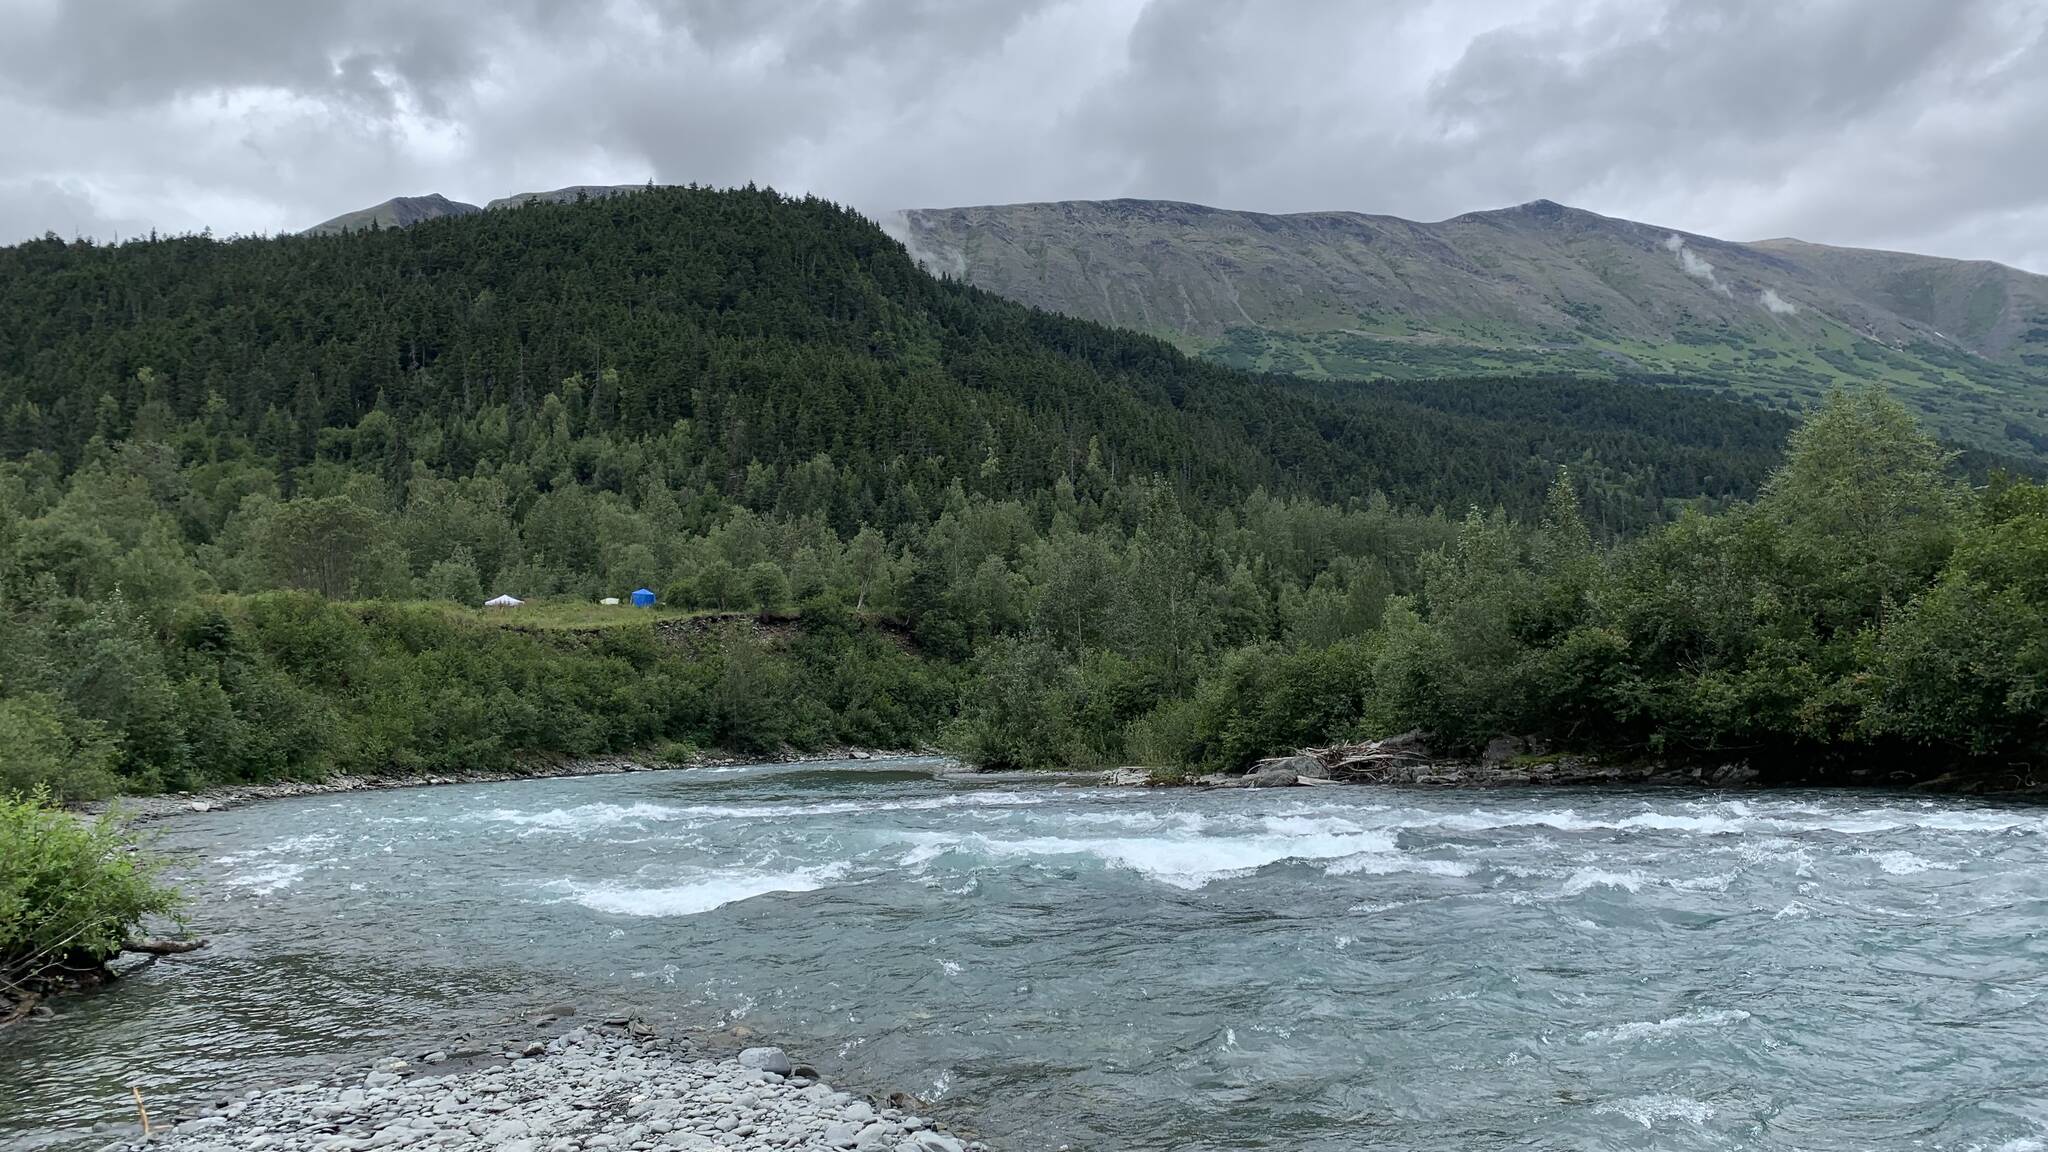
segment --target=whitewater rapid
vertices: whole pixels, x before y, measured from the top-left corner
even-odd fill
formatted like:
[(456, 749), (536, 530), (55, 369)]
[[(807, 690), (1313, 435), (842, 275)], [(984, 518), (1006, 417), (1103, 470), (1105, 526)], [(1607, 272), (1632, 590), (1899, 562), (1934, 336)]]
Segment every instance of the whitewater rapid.
[(868, 1079), (965, 1113), (1000, 1148), (1382, 1148), (2021, 1149), (2048, 1136), (2039, 1084), (2048, 1082), (2048, 813), (2025, 806), (1854, 793), (1428, 792), (1341, 788), (1208, 793), (938, 780), (939, 764), (895, 762), (657, 773), (306, 798), (165, 823), (221, 952), (77, 1009), (76, 1027), (0, 1054), (0, 1072), (29, 1085), (15, 1114), (52, 1126), (85, 1124), (141, 1074), (167, 1090), (282, 1072), (563, 998), (626, 1006), (696, 1027), (748, 1026)]

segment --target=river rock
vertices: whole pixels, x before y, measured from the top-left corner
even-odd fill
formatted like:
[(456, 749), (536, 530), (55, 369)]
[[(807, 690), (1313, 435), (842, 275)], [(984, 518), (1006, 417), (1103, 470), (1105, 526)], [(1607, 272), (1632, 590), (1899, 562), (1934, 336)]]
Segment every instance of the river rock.
[(1312, 757), (1304, 756), (1294, 756), (1259, 761), (1247, 775), (1251, 787), (1294, 786), (1304, 776), (1317, 779), (1328, 778), (1328, 770)]
[(1761, 776), (1760, 772), (1743, 761), (1721, 765), (1706, 777), (1709, 783), (1718, 787), (1739, 787), (1755, 783)]
[(770, 1072), (780, 1076), (786, 1076), (792, 1073), (793, 1065), (789, 1057), (782, 1049), (775, 1047), (756, 1047), (743, 1050), (738, 1057), (739, 1064), (743, 1067)]
[(858, 1152), (975, 1152), (975, 1147), (934, 1130), (926, 1118), (871, 1104), (819, 1082), (798, 1083), (773, 1070), (793, 1068), (786, 1052), (762, 1045), (735, 1057), (704, 1060), (615, 1028), (589, 1028), (526, 1047), (534, 1055), (475, 1066), (445, 1065), (411, 1079), (378, 1069), (236, 1097), (216, 1093), (205, 1099), (207, 1115), (195, 1120), (178, 1114), (180, 1101), (151, 1102), (160, 1127), (148, 1144), (125, 1142), (114, 1148), (155, 1152), (472, 1152), (712, 1152), (727, 1148), (765, 1152), (854, 1149)]
[(1522, 753), (1520, 742), (1506, 735), (1493, 737), (1486, 745), (1481, 756), (1481, 764), (1492, 769), (1506, 765)]

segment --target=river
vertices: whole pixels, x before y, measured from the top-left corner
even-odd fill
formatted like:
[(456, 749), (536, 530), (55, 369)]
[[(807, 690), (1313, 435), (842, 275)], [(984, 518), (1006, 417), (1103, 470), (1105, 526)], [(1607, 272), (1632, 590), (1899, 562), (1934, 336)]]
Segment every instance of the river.
[(2035, 807), (1862, 793), (1430, 792), (1345, 788), (1197, 792), (946, 782), (926, 762), (863, 762), (676, 771), (312, 797), (167, 820), (150, 827), (197, 899), (194, 924), (217, 942), (0, 1038), (0, 1143), (96, 1147), (85, 1126), (130, 1116), (129, 1085), (157, 1100), (304, 1078), (340, 1059), (413, 1051), (559, 1000), (697, 1028), (747, 1024), (852, 1087), (907, 1090), (1002, 1149), (1939, 1149), (2021, 1152), (2048, 1147), (2048, 817)]

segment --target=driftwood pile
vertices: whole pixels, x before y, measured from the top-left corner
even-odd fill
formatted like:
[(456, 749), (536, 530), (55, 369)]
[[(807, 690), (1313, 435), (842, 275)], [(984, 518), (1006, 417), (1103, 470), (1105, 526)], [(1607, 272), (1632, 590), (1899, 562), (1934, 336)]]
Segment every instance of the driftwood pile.
[(1260, 787), (1295, 785), (1366, 784), (1451, 787), (1505, 787), (1596, 784), (1631, 786), (1658, 784), (1728, 787), (1752, 784), (1759, 778), (1756, 771), (1740, 761), (1719, 765), (1682, 767), (1654, 761), (1608, 762), (1588, 755), (1551, 753), (1538, 742), (1507, 737), (1496, 738), (1476, 757), (1443, 756), (1432, 751), (1427, 734), (1413, 731), (1381, 740), (1305, 749), (1295, 755), (1258, 761), (1245, 776), (1209, 781), (1223, 786)]
[(1305, 749), (1295, 755), (1261, 760), (1241, 779), (1242, 786), (1261, 787), (1347, 783), (1451, 783), (1456, 778), (1436, 779), (1439, 774), (1422, 732), (1411, 732), (1381, 740)]

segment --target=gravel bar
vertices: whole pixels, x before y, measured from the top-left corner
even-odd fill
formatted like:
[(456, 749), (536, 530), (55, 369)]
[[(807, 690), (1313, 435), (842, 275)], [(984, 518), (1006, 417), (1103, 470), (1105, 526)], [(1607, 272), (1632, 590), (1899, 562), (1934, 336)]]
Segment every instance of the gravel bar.
[(389, 1058), (367, 1072), (258, 1092), (156, 1132), (107, 1145), (107, 1152), (148, 1149), (152, 1152), (346, 1152), (387, 1149), (549, 1152), (756, 1149), (882, 1152), (987, 1152), (985, 1145), (948, 1135), (925, 1117), (873, 1105), (821, 1082), (777, 1047), (752, 1048), (724, 1058), (696, 1055), (687, 1040), (669, 1042), (633, 1030), (578, 1027), (545, 1043), (533, 1042), (509, 1058), (444, 1072), (445, 1053), (432, 1053), (416, 1063)]

